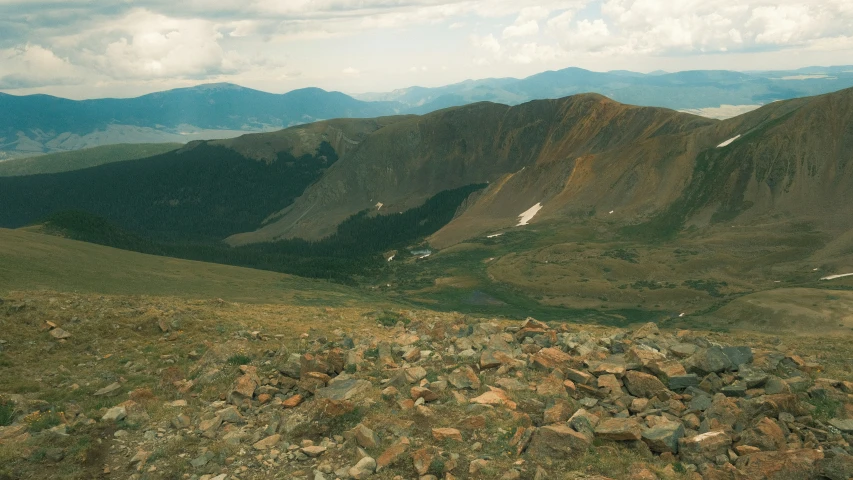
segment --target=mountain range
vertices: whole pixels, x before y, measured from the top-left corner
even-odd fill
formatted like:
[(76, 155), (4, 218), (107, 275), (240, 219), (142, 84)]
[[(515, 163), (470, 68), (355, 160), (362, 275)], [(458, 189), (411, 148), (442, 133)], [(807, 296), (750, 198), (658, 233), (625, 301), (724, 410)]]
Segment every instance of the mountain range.
[(791, 71), (753, 72), (714, 71), (658, 72), (647, 74), (626, 71), (594, 72), (577, 68), (545, 72), (522, 79), (513, 78), (473, 80), (437, 88), (413, 87), (386, 93), (373, 93), (353, 96), (311, 88), (276, 95), (229, 84), (213, 84), (167, 91), (126, 99), (100, 99), (76, 101), (43, 95), (17, 96), (0, 93), (0, 160), (20, 156), (65, 151), (119, 143), (186, 143), (194, 140), (236, 137), (247, 132), (263, 132), (331, 118), (364, 118), (403, 114), (423, 114), (445, 108), (484, 101), (514, 105), (537, 99), (554, 99), (580, 93), (597, 93), (626, 104), (664, 107), (716, 118), (728, 118), (774, 101), (825, 93), (853, 86), (853, 67), (813, 67)]
[(775, 102), (741, 116), (721, 121), (661, 108), (625, 105), (598, 94), (585, 94), (512, 106), (484, 102), (418, 115), (329, 120), (225, 140), (198, 141), (160, 154), (55, 173), (0, 177), (0, 227), (42, 229), (69, 237), (142, 252), (267, 269), (391, 290), (409, 300), (461, 310), (507, 312), (513, 308), (553, 317), (588, 308), (614, 317), (642, 319), (649, 313), (710, 311), (747, 294), (783, 286), (821, 285), (820, 277), (853, 271), (853, 224), (846, 201), (853, 193), (853, 88), (823, 95)]

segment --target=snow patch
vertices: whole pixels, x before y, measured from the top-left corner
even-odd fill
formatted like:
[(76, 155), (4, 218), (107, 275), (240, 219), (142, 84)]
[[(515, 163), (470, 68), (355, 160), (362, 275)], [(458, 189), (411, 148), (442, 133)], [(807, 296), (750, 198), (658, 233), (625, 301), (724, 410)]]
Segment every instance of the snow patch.
[(738, 135), (730, 139), (729, 139), (722, 143), (717, 146), (717, 148), (722, 148), (728, 146), (741, 137), (740, 133)]
[(519, 215), (519, 223), (515, 226), (524, 226), (529, 224), (529, 221), (533, 219), (537, 213), (542, 209), (542, 203), (538, 203), (526, 211)]
[(391, 262), (395, 257), (395, 255), (391, 255), (387, 260), (389, 262)]
[(379, 202), (374, 206), (378, 209), (376, 210), (379, 211), (384, 205), (383, 203)]
[(487, 235), (489, 236), (485, 237), (489, 239), (499, 237), (503, 235), (503, 233), (495, 233), (497, 234)]
[(821, 278), (820, 280), (826, 281), (827, 280), (832, 280), (845, 277), (852, 276), (853, 276), (853, 273), (846, 273), (848, 274), (844, 274), (832, 275)]

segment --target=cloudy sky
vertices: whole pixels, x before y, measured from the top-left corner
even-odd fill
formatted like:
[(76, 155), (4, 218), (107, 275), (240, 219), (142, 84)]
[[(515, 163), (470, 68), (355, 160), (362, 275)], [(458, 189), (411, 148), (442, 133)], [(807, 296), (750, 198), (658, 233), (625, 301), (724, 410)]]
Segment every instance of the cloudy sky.
[(0, 91), (16, 94), (47, 93), (71, 98), (122, 97), (202, 83), (226, 81), (278, 93), (309, 86), (354, 93), (391, 90), (413, 85), (436, 86), (474, 78), (510, 76), (521, 77), (547, 70), (576, 66), (600, 71), (622, 69), (638, 71), (704, 69), (784, 69), (815, 65), (853, 64), (853, 0), (431, 0), (0, 0)]

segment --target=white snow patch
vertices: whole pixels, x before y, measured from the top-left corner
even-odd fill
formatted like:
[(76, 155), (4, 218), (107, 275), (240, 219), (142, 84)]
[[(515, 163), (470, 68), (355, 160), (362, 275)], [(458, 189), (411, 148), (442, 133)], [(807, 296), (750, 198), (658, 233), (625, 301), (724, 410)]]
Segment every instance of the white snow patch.
[(612, 214), (616, 211), (612, 210), (608, 212), (610, 213), (608, 214)]
[(685, 312), (681, 313), (680, 312), (679, 318), (683, 318), (686, 314)]
[(537, 213), (542, 209), (542, 203), (538, 203), (526, 211), (519, 215), (519, 223), (515, 226), (523, 226), (528, 225), (529, 221), (533, 219)]
[(498, 233), (490, 235), (489, 235), (485, 238), (490, 238), (488, 239), (499, 237), (503, 235), (503, 233)]
[(391, 262), (395, 257), (395, 255), (390, 256), (387, 260), (389, 262)]
[(853, 276), (853, 273), (846, 273), (848, 274), (843, 274), (833, 275), (827, 276), (820, 279), (825, 281), (828, 280), (832, 280), (845, 277), (852, 276)]
[(717, 148), (722, 148), (728, 146), (741, 137), (740, 133), (738, 135), (730, 139), (729, 139), (722, 143), (717, 146)]
[(377, 211), (381, 209), (384, 205), (383, 203), (379, 202), (374, 206), (377, 208)]

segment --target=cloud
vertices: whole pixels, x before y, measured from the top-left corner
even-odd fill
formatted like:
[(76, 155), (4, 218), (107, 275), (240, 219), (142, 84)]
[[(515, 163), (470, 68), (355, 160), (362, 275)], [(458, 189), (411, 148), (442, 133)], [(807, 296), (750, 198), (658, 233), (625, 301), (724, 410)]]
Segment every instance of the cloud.
[(495, 56), (499, 56), (502, 48), (499, 41), (491, 34), (483, 36), (472, 34), (469, 38), (471, 44), (476, 48), (490, 53)]
[(530, 20), (520, 24), (515, 24), (505, 28), (503, 31), (503, 38), (522, 37), (534, 35), (539, 32), (539, 25), (537, 21), (533, 20)]
[(30, 88), (51, 85), (71, 85), (83, 83), (82, 72), (65, 59), (59, 57), (52, 51), (38, 45), (26, 45), (19, 48), (0, 50), (0, 89), (15, 89)]
[(357, 76), (361, 73), (360, 72), (359, 70), (352, 67), (348, 67), (344, 69), (343, 68), (342, 73), (345, 75), (353, 76)]

